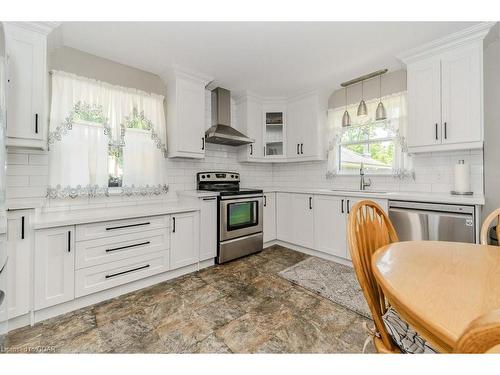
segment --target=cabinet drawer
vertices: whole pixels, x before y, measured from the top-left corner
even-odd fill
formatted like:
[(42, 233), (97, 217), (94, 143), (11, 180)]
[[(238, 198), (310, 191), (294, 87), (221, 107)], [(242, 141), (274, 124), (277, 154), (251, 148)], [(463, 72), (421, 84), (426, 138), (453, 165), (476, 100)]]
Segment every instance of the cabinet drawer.
[(151, 217), (147, 217), (119, 220), (77, 225), (76, 230), (76, 241), (92, 240), (97, 238), (101, 238), (117, 236), (133, 233), (142, 232), (154, 229), (168, 228), (169, 224), (168, 216), (155, 216)]
[(169, 244), (170, 232), (165, 228), (159, 229), (127, 234), (119, 236), (100, 238), (94, 240), (80, 241), (76, 243), (76, 258), (75, 263), (76, 269), (99, 265), (146, 254), (168, 250)]
[(75, 275), (75, 297), (77, 298), (134, 281), (169, 270), (169, 251), (163, 251), (155, 253), (144, 255), (114, 262), (87, 268), (76, 270)]

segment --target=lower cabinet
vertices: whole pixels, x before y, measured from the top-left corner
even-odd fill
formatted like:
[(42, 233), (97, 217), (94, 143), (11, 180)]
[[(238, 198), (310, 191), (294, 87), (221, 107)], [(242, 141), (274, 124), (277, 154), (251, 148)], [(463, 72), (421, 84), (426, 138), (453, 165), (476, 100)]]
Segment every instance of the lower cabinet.
[(276, 239), (276, 193), (264, 193), (263, 212), (263, 242), (265, 243)]
[(7, 218), (7, 245), (8, 263), (5, 269), (7, 277), (7, 301), (5, 305), (8, 307), (8, 318), (11, 319), (26, 314), (30, 311), (31, 285), (31, 255), (32, 233), (30, 222), (30, 210), (21, 210), (19, 211), (9, 212)]
[(314, 236), (313, 209), (313, 195), (306, 194), (284, 193), (277, 193), (276, 197), (277, 201), (277, 238), (281, 240), (305, 247), (313, 248)]
[(216, 258), (217, 254), (217, 234), (218, 230), (217, 213), (217, 197), (206, 197), (200, 199), (200, 261)]
[(60, 227), (40, 230), (36, 231), (35, 238), (36, 247), (34, 257), (34, 309), (37, 310), (72, 300), (74, 296), (75, 264), (75, 244), (74, 240), (75, 236), (75, 230), (74, 226)]
[(347, 225), (346, 200), (344, 197), (321, 195), (315, 195), (314, 200), (314, 246), (316, 250), (342, 258), (346, 258), (346, 233)]
[(198, 212), (187, 212), (189, 213), (173, 214), (171, 217), (171, 233), (170, 268), (173, 269), (178, 268), (198, 262), (199, 258), (199, 216)]

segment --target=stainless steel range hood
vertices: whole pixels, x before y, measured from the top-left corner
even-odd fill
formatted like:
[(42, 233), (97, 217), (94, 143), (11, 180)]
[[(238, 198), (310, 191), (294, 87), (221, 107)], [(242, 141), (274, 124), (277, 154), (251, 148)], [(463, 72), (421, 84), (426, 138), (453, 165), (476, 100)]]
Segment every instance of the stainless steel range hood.
[(231, 110), (230, 91), (226, 89), (218, 87), (211, 91), (211, 100), (212, 126), (205, 132), (205, 139), (207, 143), (223, 144), (226, 145), (237, 146), (256, 142), (235, 129), (231, 127)]

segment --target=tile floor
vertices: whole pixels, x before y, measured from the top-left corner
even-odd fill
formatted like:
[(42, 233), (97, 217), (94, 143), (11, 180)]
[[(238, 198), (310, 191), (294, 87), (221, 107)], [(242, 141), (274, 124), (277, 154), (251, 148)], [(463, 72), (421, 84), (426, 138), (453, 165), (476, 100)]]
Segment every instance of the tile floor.
[(215, 266), (39, 323), (32, 327), (22, 328), (9, 333), (4, 350), (8, 352), (107, 353), (360, 353), (366, 336), (362, 324), (366, 319), (347, 309), (291, 283), (276, 274), (282, 270), (306, 258), (306, 255), (281, 247), (275, 246), (257, 254), (220, 266)]

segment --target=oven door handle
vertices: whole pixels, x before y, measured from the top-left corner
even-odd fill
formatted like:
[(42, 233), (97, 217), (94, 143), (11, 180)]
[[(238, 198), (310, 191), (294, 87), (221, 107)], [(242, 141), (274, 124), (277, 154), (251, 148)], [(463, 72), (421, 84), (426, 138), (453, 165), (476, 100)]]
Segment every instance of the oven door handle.
[(239, 195), (225, 196), (221, 196), (220, 199), (221, 200), (225, 201), (230, 200), (251, 199), (249, 198), (263, 198), (263, 194), (256, 194), (252, 195)]

